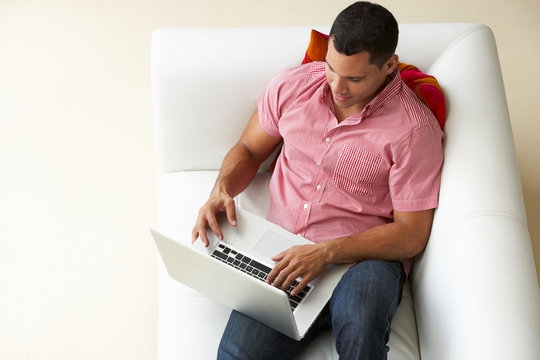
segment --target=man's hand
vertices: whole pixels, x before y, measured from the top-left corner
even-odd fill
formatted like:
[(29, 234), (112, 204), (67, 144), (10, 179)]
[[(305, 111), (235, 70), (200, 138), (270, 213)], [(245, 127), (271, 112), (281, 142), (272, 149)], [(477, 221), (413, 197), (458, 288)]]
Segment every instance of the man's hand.
[(223, 235), (219, 227), (216, 214), (220, 212), (226, 212), (227, 218), (229, 222), (232, 226), (236, 226), (237, 224), (235, 205), (233, 198), (228, 194), (226, 192), (215, 189), (209, 199), (199, 211), (198, 217), (195, 225), (192, 231), (192, 244), (200, 237), (205, 247), (209, 247), (209, 242), (207, 234), (207, 230), (208, 226), (220, 239), (223, 239)]
[(324, 243), (294, 246), (273, 257), (272, 260), (279, 261), (270, 273), (266, 282), (284, 290), (288, 289), (293, 282), (300, 276), (303, 280), (292, 290), (291, 295), (296, 295), (312, 280), (316, 278), (326, 267), (329, 263), (328, 258), (328, 252)]

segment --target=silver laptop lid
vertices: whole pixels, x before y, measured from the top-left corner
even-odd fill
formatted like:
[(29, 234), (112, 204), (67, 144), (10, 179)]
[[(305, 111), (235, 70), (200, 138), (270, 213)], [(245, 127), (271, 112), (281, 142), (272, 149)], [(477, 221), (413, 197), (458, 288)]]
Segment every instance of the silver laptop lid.
[[(290, 306), (286, 293), (280, 290), (235, 269), (180, 241), (173, 239), (154, 230), (151, 230), (152, 234), (169, 275), (174, 279), (200, 292), (221, 302), (226, 305), (262, 322), (294, 339), (301, 339)], [(190, 238), (192, 229), (187, 229), (179, 234), (179, 238)]]

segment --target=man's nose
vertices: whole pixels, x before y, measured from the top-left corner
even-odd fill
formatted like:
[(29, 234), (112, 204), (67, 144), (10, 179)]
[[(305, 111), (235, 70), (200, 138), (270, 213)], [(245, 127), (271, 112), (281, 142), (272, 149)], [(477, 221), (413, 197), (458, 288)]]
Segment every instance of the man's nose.
[(334, 82), (334, 92), (338, 94), (344, 94), (348, 93), (348, 90), (347, 85), (344, 79), (340, 77), (336, 77), (335, 81)]

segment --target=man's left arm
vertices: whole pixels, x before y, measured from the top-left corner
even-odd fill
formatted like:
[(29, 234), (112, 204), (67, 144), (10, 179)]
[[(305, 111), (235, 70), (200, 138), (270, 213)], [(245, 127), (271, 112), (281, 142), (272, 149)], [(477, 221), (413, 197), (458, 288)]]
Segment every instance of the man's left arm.
[(353, 263), (369, 259), (375, 259), (391, 261), (410, 258), (421, 252), (425, 247), (429, 237), (434, 213), (434, 209), (406, 212), (394, 211), (394, 222), (377, 226), (355, 235), (338, 238), (311, 245), (295, 246), (275, 256), (273, 260), (278, 262), (268, 277), (267, 282), (285, 290), (293, 283), (296, 278), (301, 277), (303, 281), (292, 291), (293, 295), (302, 290), (309, 282), (315, 278), (330, 264)]

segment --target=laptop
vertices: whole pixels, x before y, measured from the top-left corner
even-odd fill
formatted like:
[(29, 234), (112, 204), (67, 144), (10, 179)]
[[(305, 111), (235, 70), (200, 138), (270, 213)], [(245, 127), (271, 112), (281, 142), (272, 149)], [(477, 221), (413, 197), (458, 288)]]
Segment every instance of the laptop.
[(287, 292), (265, 283), (266, 276), (275, 264), (271, 257), (295, 245), (314, 244), (311, 241), (291, 233), (272, 223), (241, 208), (236, 208), (237, 224), (236, 228), (229, 224), (224, 213), (217, 217), (224, 237), (222, 241), (209, 230), (208, 235), (210, 246), (205, 249), (200, 238), (191, 246), (191, 228), (165, 234), (151, 229), (151, 232), (169, 275), (174, 279), (205, 295), (213, 298), (231, 308), (243, 313), (296, 340), (302, 339), (330, 298), (335, 287), (350, 264), (330, 265), (299, 294), (292, 297)]

